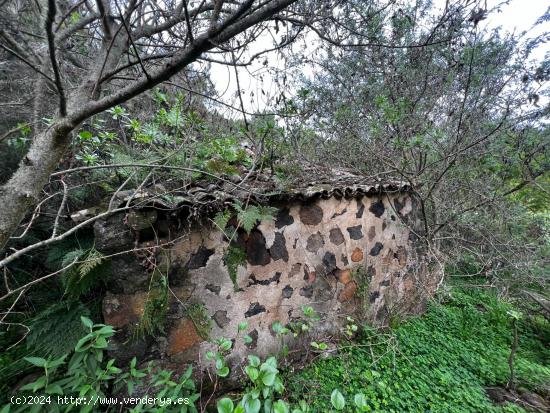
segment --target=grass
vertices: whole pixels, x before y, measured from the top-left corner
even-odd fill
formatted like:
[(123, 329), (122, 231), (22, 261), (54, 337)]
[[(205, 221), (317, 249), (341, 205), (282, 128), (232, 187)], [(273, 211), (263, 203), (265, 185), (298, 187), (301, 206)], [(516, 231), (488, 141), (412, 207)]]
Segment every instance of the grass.
[[(327, 359), (320, 359), (298, 373), (286, 374), (287, 390), (292, 401), (305, 400), (313, 412), (331, 412), (330, 396), (333, 389), (340, 389), (346, 400), (345, 412), (354, 412), (353, 399), (355, 394), (364, 393), (371, 408), (363, 411), (389, 412), (525, 412), (517, 405), (494, 405), (485, 393), (485, 386), (506, 385), (509, 377), (508, 360), (512, 340), (511, 321), (508, 312), (513, 306), (497, 299), (492, 293), (462, 290), (454, 288), (443, 304), (433, 304), (425, 315), (408, 320), (389, 331), (379, 331), (367, 328), (353, 343), (340, 349), (337, 355)], [(550, 383), (550, 326), (544, 319), (523, 317), (519, 325), (520, 343), (515, 362), (519, 386), (531, 389)]]

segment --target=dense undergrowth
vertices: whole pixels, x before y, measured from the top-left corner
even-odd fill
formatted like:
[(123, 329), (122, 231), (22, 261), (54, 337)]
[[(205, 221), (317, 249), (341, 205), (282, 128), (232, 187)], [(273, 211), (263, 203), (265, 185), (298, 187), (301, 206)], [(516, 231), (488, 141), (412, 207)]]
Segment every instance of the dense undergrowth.
[[(550, 325), (544, 318), (520, 313), (517, 307), (489, 292), (476, 289), (454, 287), (440, 295), (440, 303), (433, 303), (424, 315), (409, 319), (389, 329), (377, 330), (366, 326), (353, 340), (340, 342), (336, 352), (330, 350), (299, 372), (288, 368), (279, 375), (276, 357), (271, 357), (263, 363), (251, 353), (246, 371), (250, 379), (243, 394), (234, 394), (234, 400), (224, 399), (217, 403), (217, 412), (258, 412), (252, 403), (255, 392), (263, 394), (274, 412), (310, 413), (335, 411), (358, 412), (526, 412), (519, 404), (496, 405), (487, 397), (486, 388), (493, 386), (505, 387), (510, 379), (509, 361), (512, 339), (512, 317), (518, 317), (519, 345), (514, 361), (516, 378), (511, 387), (528, 389), (547, 396), (550, 379)], [(91, 320), (83, 319), (85, 329), (90, 332), (79, 341), (73, 352), (54, 359), (27, 358), (26, 362), (38, 372), (46, 366), (47, 374), (20, 388), (16, 396), (41, 395), (54, 398), (67, 396), (108, 397), (120, 395), (121, 388), (131, 394), (146, 381), (163, 397), (198, 399), (194, 384), (189, 380), (191, 369), (179, 380), (168, 371), (138, 370), (134, 360), (129, 370), (117, 367), (102, 355), (113, 332), (111, 327), (100, 325), (92, 326)], [(198, 411), (187, 405), (160, 408), (153, 406), (138, 405), (131, 411)], [(34, 411), (85, 411), (68, 405), (60, 409), (54, 404), (34, 407)], [(25, 411), (25, 406), (5, 405), (1, 412)], [(112, 411), (112, 406), (98, 406), (88, 411)], [(231, 348), (230, 340), (219, 339), (220, 347)], [(226, 352), (220, 350), (219, 357), (223, 365)], [(275, 396), (282, 398), (273, 402)]]
[[(431, 306), (425, 315), (406, 321), (389, 332), (365, 330), (355, 342), (339, 350), (338, 355), (318, 360), (301, 372), (287, 374), (287, 391), (291, 400), (305, 399), (313, 412), (326, 412), (332, 409), (330, 398), (333, 389), (339, 389), (346, 399), (346, 405), (342, 411), (355, 412), (354, 395), (363, 392), (370, 407), (362, 411), (390, 412), (524, 412), (516, 405), (495, 406), (486, 395), (485, 388), (489, 386), (505, 386), (509, 378), (508, 360), (512, 339), (509, 311), (514, 307), (490, 293), (455, 288), (444, 299), (444, 303)], [(533, 389), (550, 383), (550, 327), (543, 319), (522, 317), (520, 324), (520, 342), (515, 362), (518, 385)]]

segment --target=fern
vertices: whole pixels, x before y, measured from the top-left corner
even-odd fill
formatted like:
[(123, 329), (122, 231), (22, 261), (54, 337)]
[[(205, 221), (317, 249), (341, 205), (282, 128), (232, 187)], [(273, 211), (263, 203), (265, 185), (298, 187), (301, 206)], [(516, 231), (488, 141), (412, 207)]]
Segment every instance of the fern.
[(81, 264), (79, 268), (82, 277), (83, 276), (87, 275), (99, 265), (101, 264), (104, 259), (103, 255), (98, 251), (92, 248), (87, 255), (85, 260)]
[(241, 202), (235, 202), (234, 206), (237, 212), (237, 218), (240, 224), (245, 231), (249, 234), (256, 224), (257, 223), (266, 220), (268, 221), (273, 220), (277, 209), (273, 207), (263, 206), (250, 206), (243, 208)]
[(81, 337), (87, 333), (79, 317), (84, 316), (90, 317), (90, 310), (83, 303), (72, 303), (62, 301), (51, 306), (41, 312), (30, 321), (29, 325), (30, 331), (26, 339), (27, 348), (34, 351), (35, 355), (45, 357), (49, 356), (56, 357), (71, 351)]
[(149, 291), (143, 314), (138, 323), (133, 330), (131, 336), (133, 340), (138, 340), (143, 338), (148, 335), (153, 336), (163, 332), (169, 300), (167, 278), (156, 269), (152, 276), (151, 287)]
[[(240, 201), (234, 201), (233, 206), (237, 214), (238, 225), (241, 227), (249, 234), (250, 232), (258, 222), (273, 220), (277, 210), (276, 208), (267, 206), (255, 206), (255, 205), (244, 207)], [(233, 216), (229, 210), (220, 212), (214, 217), (213, 221), (218, 228), (224, 232), (230, 219)]]
[(72, 251), (70, 251), (64, 255), (61, 261), (61, 267), (65, 267), (72, 263), (73, 261), (78, 260), (82, 257), (84, 256), (87, 251), (88, 250), (80, 249), (76, 249)]
[(56, 358), (64, 354), (72, 352), (79, 339), (87, 333), (80, 320), (81, 315), (90, 317), (90, 311), (85, 305), (78, 303), (57, 302), (24, 323), (31, 329), (24, 344), (7, 349), (13, 342), (0, 341), (0, 383), (0, 403), (6, 403), (6, 396), (12, 393), (14, 387), (25, 376), (33, 370), (33, 366), (28, 363), (24, 358), (31, 356), (46, 358)]
[(65, 271), (63, 275), (63, 279), (65, 290), (65, 294), (69, 300), (76, 300), (82, 295), (86, 294), (94, 287), (105, 280), (110, 273), (110, 261), (105, 259), (104, 255), (93, 248), (86, 250), (79, 249), (68, 252), (63, 259), (62, 266), (66, 266), (76, 260), (80, 261)]
[(261, 217), (260, 220), (265, 220), (269, 221), (273, 220), (278, 210), (277, 208), (268, 206), (258, 206), (258, 211)]
[(225, 232), (226, 227), (231, 217), (231, 213), (230, 211), (226, 209), (226, 210), (218, 212), (214, 218), (213, 221), (217, 228), (218, 228), (223, 232)]
[[(265, 206), (252, 206), (244, 207), (241, 202), (235, 200), (233, 207), (237, 214), (238, 225), (244, 229), (248, 235), (258, 222), (264, 221), (273, 220), (277, 209), (273, 207)], [(232, 237), (227, 236), (230, 240), (230, 244), (224, 253), (223, 260), (228, 270), (229, 275), (233, 283), (235, 290), (238, 290), (237, 277), (238, 267), (246, 264), (246, 253), (242, 248), (231, 244)], [(212, 222), (225, 233), (227, 225), (232, 215), (229, 209), (218, 213), (214, 218)]]
[(246, 253), (241, 247), (230, 245), (225, 253), (223, 257), (224, 262), (227, 267), (229, 275), (233, 283), (235, 290), (238, 290), (237, 275), (238, 267), (246, 264)]
[[(79, 236), (69, 237), (48, 247), (46, 265), (51, 270), (57, 270), (72, 262), (72, 259), (64, 260), (68, 253), (79, 250), (86, 250), (93, 247), (94, 242), (93, 231), (80, 233)], [(65, 265), (62, 263), (65, 262)]]

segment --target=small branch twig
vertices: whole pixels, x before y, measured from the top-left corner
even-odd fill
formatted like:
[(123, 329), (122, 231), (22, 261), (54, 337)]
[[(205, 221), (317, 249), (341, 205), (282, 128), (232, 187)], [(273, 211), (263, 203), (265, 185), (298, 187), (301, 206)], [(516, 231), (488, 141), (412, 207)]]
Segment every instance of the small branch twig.
[(63, 186), (63, 198), (55, 218), (52, 234), (51, 238), (55, 238), (57, 234), (57, 232), (59, 224), (59, 219), (65, 207), (67, 201), (68, 195), (68, 188), (66, 184), (62, 179), (61, 182)]
[(48, 0), (48, 10), (45, 25), (48, 43), (49, 54), (54, 74), (55, 83), (59, 96), (59, 108), (61, 116), (66, 116), (67, 112), (66, 107), (66, 99), (55, 51), (55, 36), (53, 32), (53, 26), (56, 14), (56, 7), (55, 0)]

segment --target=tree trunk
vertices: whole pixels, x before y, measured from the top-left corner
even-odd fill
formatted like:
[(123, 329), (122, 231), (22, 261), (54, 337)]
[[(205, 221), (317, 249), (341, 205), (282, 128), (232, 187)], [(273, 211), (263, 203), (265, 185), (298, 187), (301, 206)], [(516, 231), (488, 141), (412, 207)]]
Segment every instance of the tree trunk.
[(27, 154), (20, 163), (17, 170), (7, 183), (0, 188), (0, 252), (5, 247), (9, 239), (14, 233), (29, 209), (39, 201), (41, 192), (70, 144), (70, 134), (76, 125), (65, 118), (55, 120), (53, 125), (35, 136)]

